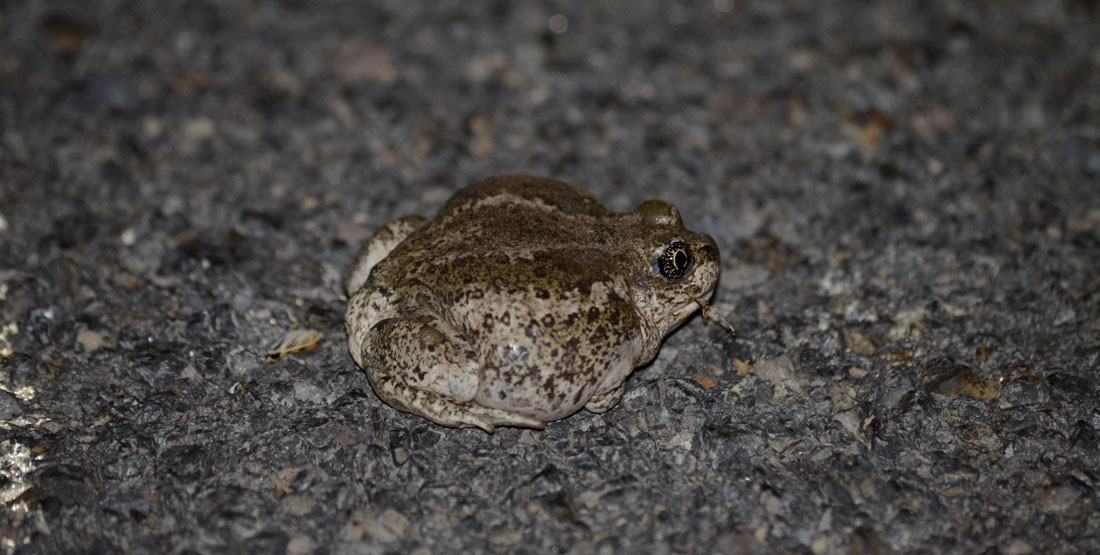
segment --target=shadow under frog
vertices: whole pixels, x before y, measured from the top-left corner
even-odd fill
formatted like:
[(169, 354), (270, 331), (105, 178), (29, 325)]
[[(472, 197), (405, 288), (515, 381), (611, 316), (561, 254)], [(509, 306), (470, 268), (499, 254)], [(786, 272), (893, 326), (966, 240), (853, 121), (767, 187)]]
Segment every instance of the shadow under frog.
[(444, 426), (476, 426), (490, 433), (498, 425), (542, 429), (547, 421), (562, 419), (583, 407), (598, 414), (612, 408), (623, 397), (625, 381), (633, 369), (654, 359), (662, 339), (712, 295), (719, 275), (719, 252), (712, 237), (684, 229), (678, 209), (667, 203), (651, 199), (627, 214), (610, 212), (585, 190), (561, 181), (523, 175), (484, 178), (457, 191), (434, 218), (408, 216), (389, 223), (368, 240), (344, 276), (349, 300), (344, 318), (352, 357), (365, 371), (379, 398), (400, 410), (416, 413)]

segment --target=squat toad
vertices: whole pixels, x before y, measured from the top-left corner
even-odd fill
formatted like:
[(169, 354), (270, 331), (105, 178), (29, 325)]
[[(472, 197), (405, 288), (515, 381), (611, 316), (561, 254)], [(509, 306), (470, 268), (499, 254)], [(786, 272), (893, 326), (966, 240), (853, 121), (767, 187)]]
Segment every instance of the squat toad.
[(460, 189), (431, 220), (412, 215), (390, 222), (365, 243), (344, 277), (349, 300), (345, 317), (351, 355), (365, 371), (378, 397), (398, 409), (416, 413), (444, 426), (474, 425), (490, 433), (498, 425), (543, 428), (545, 422), (563, 418), (583, 408), (599, 413), (610, 409), (623, 397), (625, 380), (634, 368), (653, 359), (663, 338), (712, 295), (719, 273), (719, 252), (712, 237), (684, 229), (678, 209), (667, 203), (650, 199), (628, 213), (609, 212), (592, 195), (575, 186), (547, 178), (517, 175), (486, 178)]

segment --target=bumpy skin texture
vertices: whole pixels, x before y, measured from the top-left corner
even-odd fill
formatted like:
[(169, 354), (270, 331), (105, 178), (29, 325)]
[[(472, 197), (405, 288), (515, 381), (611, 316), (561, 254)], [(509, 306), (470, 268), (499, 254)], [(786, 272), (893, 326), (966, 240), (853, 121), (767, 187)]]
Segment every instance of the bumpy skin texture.
[[(491, 432), (497, 424), (541, 429), (545, 422), (563, 418), (584, 407), (596, 413), (608, 410), (621, 399), (629, 372), (654, 358), (662, 339), (712, 294), (719, 274), (719, 252), (711, 237), (684, 229), (676, 207), (660, 201), (645, 201), (632, 213), (614, 213), (605, 209), (592, 195), (575, 186), (551, 179), (519, 175), (487, 178), (460, 189), (434, 218), (406, 217), (389, 223), (366, 243), (344, 277), (349, 297), (345, 318), (351, 355), (365, 371), (378, 397), (398, 409), (417, 413), (445, 426), (474, 425)], [(661, 261), (675, 261), (685, 273), (671, 278), (661, 273)], [(679, 248), (686, 256), (670, 256)]]

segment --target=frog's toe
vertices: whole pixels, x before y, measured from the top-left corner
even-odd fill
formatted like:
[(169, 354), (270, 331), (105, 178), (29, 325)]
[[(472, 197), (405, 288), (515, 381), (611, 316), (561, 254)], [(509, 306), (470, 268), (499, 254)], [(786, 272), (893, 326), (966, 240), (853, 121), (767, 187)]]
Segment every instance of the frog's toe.
[(493, 433), (496, 426), (506, 426), (528, 428), (539, 430), (545, 429), (545, 423), (539, 420), (502, 410), (484, 407), (470, 403), (465, 409), (465, 414), (460, 418), (464, 424), (478, 427), (489, 433)]
[(607, 411), (619, 403), (625, 392), (625, 383), (612, 390), (602, 394), (593, 396), (585, 406), (585, 409), (591, 412), (599, 414)]
[(470, 403), (456, 403), (442, 399), (433, 399), (430, 404), (415, 407), (417, 412), (438, 424), (451, 427), (476, 427), (488, 433), (493, 434), (497, 426), (506, 426), (538, 429), (544, 429), (545, 425), (542, 421), (498, 409), (493, 409)]

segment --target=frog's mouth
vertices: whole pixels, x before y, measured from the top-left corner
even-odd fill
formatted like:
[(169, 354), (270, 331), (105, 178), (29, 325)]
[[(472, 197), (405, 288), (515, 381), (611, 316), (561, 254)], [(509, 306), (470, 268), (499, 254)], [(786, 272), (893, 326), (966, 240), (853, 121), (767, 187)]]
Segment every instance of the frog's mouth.
[(699, 304), (699, 300), (693, 300), (693, 301), (676, 311), (672, 315), (672, 320), (678, 322), (682, 321), (695, 312), (695, 311), (707, 305)]

